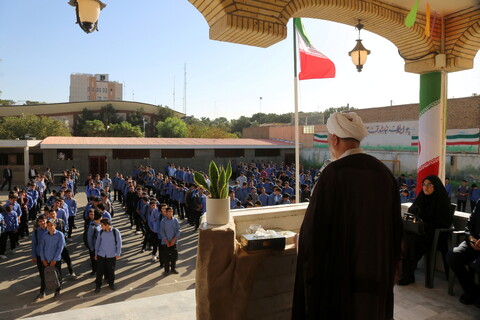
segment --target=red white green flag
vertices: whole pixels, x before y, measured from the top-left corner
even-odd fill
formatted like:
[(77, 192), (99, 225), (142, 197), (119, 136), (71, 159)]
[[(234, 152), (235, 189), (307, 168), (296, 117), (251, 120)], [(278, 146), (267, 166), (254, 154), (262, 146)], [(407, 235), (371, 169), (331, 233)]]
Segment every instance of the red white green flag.
[(300, 64), (301, 70), (299, 74), (299, 80), (330, 78), (335, 78), (335, 65), (330, 59), (319, 51), (313, 46), (311, 44), (305, 32), (300, 18), (294, 18), (294, 24), (295, 24), (298, 41), (300, 60)]

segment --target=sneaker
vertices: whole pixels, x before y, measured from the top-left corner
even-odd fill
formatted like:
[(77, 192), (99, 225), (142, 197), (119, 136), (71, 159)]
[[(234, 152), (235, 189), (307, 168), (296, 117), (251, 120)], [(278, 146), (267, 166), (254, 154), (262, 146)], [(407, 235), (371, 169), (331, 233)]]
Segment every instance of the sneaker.
[(75, 225), (72, 226), (73, 229), (77, 229), (77, 226)]
[(96, 272), (94, 271), (93, 270), (90, 274), (91, 277), (96, 275)]
[(116, 289), (115, 285), (114, 284), (110, 284), (112, 285), (109, 285), (109, 288), (113, 291), (117, 290)]
[(38, 302), (43, 300), (45, 297), (46, 296), (45, 293), (39, 293), (34, 300), (34, 302)]
[(143, 233), (139, 230), (134, 233), (136, 234), (141, 234)]
[(169, 274), (169, 272), (167, 271), (165, 271), (161, 274), (164, 276), (168, 276)]
[(5, 255), (0, 255), (0, 258), (3, 259), (7, 259), (7, 256)]
[(170, 272), (174, 274), (178, 274), (180, 273), (176, 270), (174, 269)]
[(99, 293), (101, 291), (101, 287), (96, 287), (94, 291), (95, 293)]
[(58, 299), (60, 294), (60, 292), (59, 291), (55, 291), (53, 298), (56, 299)]
[(13, 249), (11, 250), (12, 254), (16, 254), (16, 249)]
[(70, 279), (72, 280), (76, 280), (77, 278), (77, 276), (73, 271), (70, 275)]
[(71, 238), (67, 238), (67, 242), (73, 242), (73, 239)]
[(152, 262), (156, 263), (157, 261), (158, 263), (158, 257), (156, 256), (152, 256)]

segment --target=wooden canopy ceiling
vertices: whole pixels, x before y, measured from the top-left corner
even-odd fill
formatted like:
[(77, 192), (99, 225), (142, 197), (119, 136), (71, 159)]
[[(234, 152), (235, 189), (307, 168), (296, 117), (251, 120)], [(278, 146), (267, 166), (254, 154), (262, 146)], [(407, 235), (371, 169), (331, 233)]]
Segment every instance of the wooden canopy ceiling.
[(365, 29), (384, 37), (396, 45), (405, 62), (405, 72), (422, 73), (439, 70), (445, 70), (449, 72), (464, 70), (473, 68), (473, 60), (480, 47), (480, 0), (429, 0), (432, 14), (431, 22), (435, 21), (432, 34), (428, 38), (424, 33), (426, 21), (425, 0), (421, 0), (415, 24), (409, 28), (404, 25), (405, 18), (416, 0), (189, 0), (205, 18), (210, 27), (210, 39), (262, 47), (268, 47), (286, 38), (287, 32), (287, 22), (294, 17), (305, 17), (332, 21), (354, 26), (360, 18)]

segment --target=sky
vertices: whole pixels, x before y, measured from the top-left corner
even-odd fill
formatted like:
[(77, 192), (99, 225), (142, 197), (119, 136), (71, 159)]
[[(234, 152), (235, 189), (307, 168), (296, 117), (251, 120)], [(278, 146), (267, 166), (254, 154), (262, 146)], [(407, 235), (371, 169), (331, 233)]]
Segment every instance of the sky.
[[(235, 119), (241, 116), (250, 116), (258, 112), (288, 113), (294, 111), (292, 19), (288, 25), (288, 37), (267, 49), (210, 40), (208, 24), (200, 13), (186, 0), (103, 1), (108, 5), (100, 14), (99, 31), (87, 35), (77, 26), (74, 10), (66, 1), (15, 0), (0, 2), (0, 98), (22, 102), (26, 100), (43, 101), (50, 103), (67, 102), (69, 98), (69, 77), (71, 73), (108, 73), (111, 80), (124, 83), (124, 99), (165, 106), (183, 112), (184, 68), (186, 64), (186, 114), (198, 117)], [(404, 63), (398, 54), (396, 47), (386, 39), (362, 29), (363, 46), (372, 51), (362, 72), (358, 73), (347, 53), (354, 47), (358, 33), (353, 26), (312, 19), (302, 19), (306, 32), (314, 46), (332, 60), (336, 66), (336, 77), (331, 79), (304, 80), (299, 83), (299, 110), (305, 112), (322, 111), (330, 107), (350, 106), (361, 109), (418, 102), (420, 75), (404, 72)], [(474, 69), (448, 74), (448, 97), (465, 97), (480, 92), (480, 55), (476, 55)]]

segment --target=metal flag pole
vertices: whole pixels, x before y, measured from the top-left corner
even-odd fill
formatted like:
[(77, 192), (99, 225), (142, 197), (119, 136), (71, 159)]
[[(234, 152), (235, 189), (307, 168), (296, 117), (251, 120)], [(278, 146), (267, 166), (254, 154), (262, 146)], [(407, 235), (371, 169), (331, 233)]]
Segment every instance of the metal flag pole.
[(297, 59), (296, 36), (296, 30), (295, 17), (293, 23), (293, 46), (294, 68), (294, 88), (295, 112), (294, 116), (295, 144), (295, 198), (297, 203), (301, 202), (300, 201), (300, 190), (299, 179), (300, 173), (299, 175), (300, 168), (299, 131), (298, 105), (298, 81), (297, 76), (298, 78), (297, 67)]

